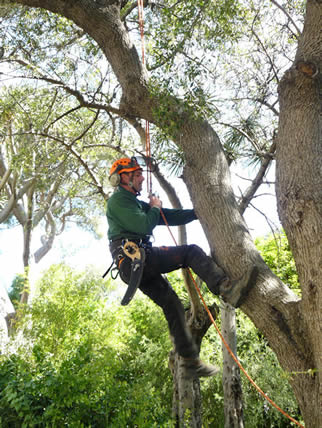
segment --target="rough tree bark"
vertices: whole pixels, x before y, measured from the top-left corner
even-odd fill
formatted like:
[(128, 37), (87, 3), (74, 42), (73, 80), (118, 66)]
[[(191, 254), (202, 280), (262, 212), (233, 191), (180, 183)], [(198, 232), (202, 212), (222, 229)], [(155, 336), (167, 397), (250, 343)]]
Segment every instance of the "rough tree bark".
[[(304, 370), (313, 369), (312, 376), (304, 375), (297, 376), (296, 395), (308, 426), (322, 426), (322, 282), (321, 278), (322, 258), (322, 23), (322, 0), (308, 0), (306, 18), (303, 33), (300, 39), (295, 60), (292, 67), (285, 75), (279, 86), (280, 118), (278, 133), (277, 156), (276, 168), (277, 172), (277, 192), (278, 212), (292, 249), (302, 290), (302, 299), (299, 305), (301, 320), (298, 325), (304, 330), (306, 336), (302, 343), (301, 351), (305, 357), (300, 369)], [(312, 387), (309, 393), (309, 383)]]
[[(321, 398), (322, 385), (321, 320), (322, 295), (321, 262), (321, 238), (322, 234), (321, 209), (322, 205), (321, 184), (321, 92), (322, 0), (308, 0), (304, 31), (300, 41), (296, 61), (298, 68), (288, 72), (280, 86), (281, 113), (279, 133), (277, 142), (278, 188), (279, 213), (289, 239), (297, 264), (303, 295), (301, 300), (273, 274), (260, 257), (237, 207), (230, 181), (229, 169), (218, 137), (208, 123), (187, 112), (179, 100), (168, 99), (169, 118), (176, 121), (178, 127), (173, 133), (173, 139), (184, 151), (186, 162), (185, 177), (195, 209), (199, 217), (211, 247), (216, 243), (216, 258), (231, 277), (239, 277), (247, 267), (255, 263), (261, 271), (256, 284), (241, 308), (266, 337), (284, 369), (293, 373), (290, 381), (301, 409), (307, 428), (316, 428), (322, 425)], [(159, 103), (158, 95), (149, 94), (147, 73), (143, 68), (125, 27), (120, 18), (120, 0), (18, 0), (17, 3), (33, 7), (41, 7), (69, 18), (96, 40), (110, 63), (123, 91), (122, 101), (120, 107), (124, 116), (143, 118), (161, 127), (168, 125), (167, 118), (153, 115)], [(0, 4), (11, 4), (11, 0), (0, 0)]]
[[(222, 344), (223, 360), (223, 385), (225, 401), (224, 404), (225, 424), (225, 428), (244, 428), (242, 391), (240, 375), (240, 371), (238, 366), (235, 362), (226, 348), (224, 344)], [(221, 331), (224, 338), (235, 356), (237, 356), (236, 324), (236, 318), (235, 309), (229, 305), (224, 303), (221, 309), (221, 318), (222, 326)]]

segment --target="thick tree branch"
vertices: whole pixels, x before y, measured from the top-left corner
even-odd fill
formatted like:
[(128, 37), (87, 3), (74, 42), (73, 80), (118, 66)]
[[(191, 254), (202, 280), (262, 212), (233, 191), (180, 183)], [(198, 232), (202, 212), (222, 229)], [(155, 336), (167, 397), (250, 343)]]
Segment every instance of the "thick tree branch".
[(60, 229), (57, 234), (61, 234), (64, 230), (66, 225), (66, 219), (74, 214), (73, 208), (72, 207), (72, 203), (70, 199), (70, 209), (66, 212), (64, 213), (60, 219), (61, 223), (61, 225)]
[(34, 227), (38, 225), (41, 220), (46, 216), (52, 206), (53, 200), (57, 192), (63, 181), (63, 177), (64, 163), (63, 161), (57, 169), (57, 177), (52, 184), (48, 192), (44, 201), (41, 205), (42, 209), (38, 210), (36, 214), (33, 219), (33, 223)]
[[(7, 201), (5, 207), (1, 210), (0, 217), (0, 223), (6, 221), (10, 215), (15, 210), (18, 216), (17, 218), (20, 223), (24, 225), (25, 219), (21, 205), (18, 209), (17, 201), (23, 197), (35, 183), (35, 176), (22, 182), (19, 190), (17, 190), (18, 176), (18, 172), (6, 166), (3, 154), (1, 152), (0, 159), (0, 174), (2, 177), (0, 188), (0, 191), (6, 187)], [(10, 131), (10, 140), (12, 139), (12, 135)]]
[(130, 5), (125, 5), (127, 6), (123, 7), (123, 11), (121, 8), (121, 20), (124, 21), (125, 21), (128, 16), (132, 13), (132, 11), (138, 7), (138, 5), (137, 1), (133, 1)]
[(29, 179), (24, 182), (18, 192), (15, 190), (15, 186), (13, 192), (7, 192), (8, 194), (8, 199), (4, 208), (1, 210), (0, 215), (0, 223), (5, 222), (11, 214), (12, 213), (17, 201), (23, 197), (35, 183), (36, 177)]
[(2, 176), (0, 183), (0, 191), (2, 190), (8, 181), (10, 176), (12, 172), (12, 169), (7, 169), (3, 174), (2, 170), (3, 171), (0, 164), (0, 172)]
[(27, 200), (26, 221), (23, 226), (23, 263), (26, 277), (24, 281), (24, 285), (23, 290), (20, 297), (20, 303), (25, 305), (28, 301), (29, 293), (30, 293), (29, 286), (29, 269), (30, 261), (31, 239), (33, 227), (33, 218), (32, 220), (34, 205), (34, 185), (29, 190), (27, 194)]
[(9, 217), (14, 207), (16, 201), (14, 196), (13, 193), (6, 203), (4, 207), (0, 212), (0, 223), (2, 223), (6, 221)]
[(49, 252), (52, 247), (56, 234), (56, 226), (54, 218), (50, 210), (49, 210), (46, 215), (46, 230), (48, 226), (50, 229), (49, 234), (46, 234), (43, 238), (42, 236), (42, 241), (43, 245), (34, 253), (34, 258), (36, 263), (37, 263)]
[(262, 183), (266, 172), (273, 158), (276, 148), (276, 144), (274, 141), (261, 163), (261, 166), (256, 176), (251, 185), (243, 196), (239, 204), (239, 211), (242, 215), (244, 213), (247, 207), (253, 198), (256, 192)]

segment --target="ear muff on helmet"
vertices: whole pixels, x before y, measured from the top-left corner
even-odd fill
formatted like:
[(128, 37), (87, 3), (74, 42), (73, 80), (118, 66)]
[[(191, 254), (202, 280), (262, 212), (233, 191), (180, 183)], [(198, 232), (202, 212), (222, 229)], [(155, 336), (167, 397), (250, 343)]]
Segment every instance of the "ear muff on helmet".
[(109, 180), (111, 185), (116, 188), (120, 183), (121, 179), (120, 174), (124, 173), (133, 172), (142, 169), (137, 160), (135, 157), (131, 157), (133, 158), (123, 158), (118, 160), (114, 162), (110, 170)]
[(109, 176), (109, 181), (112, 187), (117, 187), (120, 183), (121, 178), (119, 174), (117, 173), (113, 173), (113, 174)]

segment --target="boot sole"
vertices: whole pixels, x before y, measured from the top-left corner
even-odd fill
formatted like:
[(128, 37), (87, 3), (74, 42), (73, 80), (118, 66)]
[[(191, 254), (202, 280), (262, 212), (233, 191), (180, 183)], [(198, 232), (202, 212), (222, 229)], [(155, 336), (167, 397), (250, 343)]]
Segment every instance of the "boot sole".
[(215, 375), (219, 373), (220, 371), (220, 370), (217, 366), (215, 369), (211, 370), (204, 370), (206, 371), (200, 370), (200, 372), (197, 371), (199, 370), (195, 370), (191, 368), (186, 370), (186, 372), (188, 376), (188, 378), (194, 378), (196, 379), (202, 377), (210, 377)]

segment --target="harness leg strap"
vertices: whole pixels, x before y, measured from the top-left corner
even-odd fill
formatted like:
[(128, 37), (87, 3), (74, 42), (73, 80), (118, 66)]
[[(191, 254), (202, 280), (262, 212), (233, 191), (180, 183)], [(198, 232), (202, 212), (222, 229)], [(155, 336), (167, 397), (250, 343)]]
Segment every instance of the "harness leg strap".
[(145, 258), (145, 250), (141, 247), (139, 248), (135, 243), (127, 242), (127, 244), (132, 244), (136, 247), (134, 252), (128, 253), (125, 245), (123, 248), (124, 253), (132, 259), (131, 268), (131, 272), (129, 284), (126, 292), (120, 304), (124, 306), (130, 303), (130, 302), (134, 296), (136, 291), (140, 284), (142, 277), (144, 268)]

